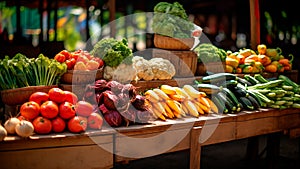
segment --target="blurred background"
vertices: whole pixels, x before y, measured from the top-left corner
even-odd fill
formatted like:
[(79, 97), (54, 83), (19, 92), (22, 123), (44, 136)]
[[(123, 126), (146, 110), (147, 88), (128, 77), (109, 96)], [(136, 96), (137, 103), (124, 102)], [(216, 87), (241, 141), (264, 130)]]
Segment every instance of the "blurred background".
[[(150, 21), (154, 6), (160, 1), (156, 0), (148, 1), (120, 0), (0, 0), (0, 57), (7, 55), (13, 56), (14, 54), (19, 52), (23, 53), (29, 57), (36, 57), (40, 52), (51, 58), (62, 49), (66, 49), (72, 51), (85, 48), (96, 43), (99, 39), (110, 36), (113, 37), (123, 37), (128, 38), (129, 46), (134, 50), (142, 50), (151, 46), (151, 33)], [(261, 43), (265, 43), (269, 47), (280, 47), (284, 52), (291, 53), (297, 58), (300, 40), (300, 21), (295, 2), (288, 0), (283, 1), (281, 0), (213, 0), (178, 0), (177, 2), (181, 3), (188, 14), (191, 21), (202, 28), (205, 34), (213, 44), (224, 49), (235, 51), (241, 48), (250, 47), (251, 34), (250, 25), (250, 11), (249, 2), (254, 1), (259, 4), (255, 10), (255, 14), (260, 23), (258, 28), (260, 31), (257, 35)], [(129, 21), (126, 16), (134, 14)], [(173, 2), (175, 1), (165, 0), (165, 2)], [(118, 19), (118, 22), (111, 22)], [(109, 23), (114, 23), (107, 26), (105, 26)]]

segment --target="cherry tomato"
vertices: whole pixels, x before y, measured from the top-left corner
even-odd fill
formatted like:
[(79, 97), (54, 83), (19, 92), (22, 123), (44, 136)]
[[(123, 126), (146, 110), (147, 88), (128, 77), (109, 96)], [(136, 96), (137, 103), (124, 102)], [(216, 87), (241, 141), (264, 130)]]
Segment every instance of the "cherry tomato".
[(70, 58), (65, 61), (65, 62), (67, 66), (67, 68), (68, 70), (72, 70), (73, 69), (75, 64), (76, 64), (76, 62), (75, 58)]
[(61, 63), (65, 62), (66, 58), (65, 55), (64, 55), (60, 53), (59, 53), (55, 55), (54, 59)]
[(44, 117), (40, 116), (39, 116), (33, 120), (34, 131), (38, 134), (47, 134), (51, 132), (52, 130), (52, 125), (50, 120)]

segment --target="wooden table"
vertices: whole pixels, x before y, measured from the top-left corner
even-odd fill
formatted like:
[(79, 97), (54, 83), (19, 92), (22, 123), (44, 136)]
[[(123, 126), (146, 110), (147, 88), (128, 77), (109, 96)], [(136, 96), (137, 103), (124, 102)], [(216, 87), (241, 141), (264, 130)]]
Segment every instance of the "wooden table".
[[(29, 139), (16, 139), (16, 137), (9, 137), (4, 141), (0, 143), (0, 162), (3, 168), (11, 169), (16, 168), (29, 168), (38, 166), (40, 168), (83, 168), (87, 169), (92, 168), (113, 168), (115, 164), (120, 163), (129, 162), (132, 160), (149, 157), (166, 153), (170, 153), (185, 150), (190, 150), (190, 169), (199, 169), (201, 160), (201, 147), (208, 145), (263, 135), (268, 135), (279, 142), (278, 138), (275, 134), (291, 129), (300, 127), (300, 109), (286, 109), (282, 110), (270, 109), (262, 109), (258, 111), (244, 111), (237, 114), (211, 114), (197, 118), (189, 117), (173, 120), (161, 121), (157, 120), (149, 124), (137, 125), (132, 125), (128, 127), (120, 127), (112, 129), (104, 129), (101, 131), (87, 132), (83, 134), (76, 134), (66, 133), (59, 135), (51, 135), (33, 136)], [(268, 150), (276, 153), (275, 149), (278, 144), (274, 144), (273, 140), (273, 148)]]

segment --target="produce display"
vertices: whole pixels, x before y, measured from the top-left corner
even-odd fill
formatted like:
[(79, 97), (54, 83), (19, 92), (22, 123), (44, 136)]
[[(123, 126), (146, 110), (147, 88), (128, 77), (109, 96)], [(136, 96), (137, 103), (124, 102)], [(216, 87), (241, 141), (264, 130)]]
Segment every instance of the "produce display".
[(272, 73), (288, 71), (292, 70), (292, 63), (294, 58), (292, 54), (287, 55), (289, 56), (284, 56), (280, 48), (267, 48), (267, 46), (263, 44), (259, 44), (258, 46), (257, 44), (257, 51), (255, 51), (251, 49), (241, 49), (237, 52), (235, 52), (227, 51), (226, 63), (226, 67), (225, 72), (232, 73), (256, 73), (267, 72)]
[(61, 76), (67, 71), (67, 66), (65, 63), (61, 63), (54, 59), (49, 58), (41, 54), (36, 58), (29, 58), (22, 54), (20, 52), (11, 58), (9, 56), (5, 56), (5, 58), (0, 60), (0, 69), (1, 73), (0, 79), (1, 83), (0, 84), (1, 90), (12, 89), (30, 86), (39, 86), (44, 85), (48, 86), (58, 84)]

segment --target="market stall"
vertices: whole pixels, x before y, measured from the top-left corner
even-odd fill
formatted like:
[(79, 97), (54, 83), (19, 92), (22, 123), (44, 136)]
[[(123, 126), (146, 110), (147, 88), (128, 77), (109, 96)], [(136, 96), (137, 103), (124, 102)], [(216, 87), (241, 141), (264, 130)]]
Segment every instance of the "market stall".
[[(119, 163), (127, 163), (133, 160), (185, 150), (190, 150), (189, 168), (200, 168), (201, 160), (201, 147), (214, 144), (265, 135), (277, 141), (268, 143), (268, 153), (270, 157), (270, 169), (275, 163), (279, 141), (278, 135), (294, 129), (292, 133), (296, 137), (300, 122), (300, 93), (298, 81), (298, 70), (292, 70), (293, 56), (285, 53), (278, 48), (269, 48), (261, 43), (254, 49), (242, 49), (238, 51), (226, 51), (211, 44), (199, 43), (199, 38), (203, 32), (188, 20), (181, 5), (177, 2), (172, 4), (164, 2), (158, 4), (154, 9), (156, 13), (153, 24), (155, 48), (150, 59), (134, 55), (128, 45), (127, 39), (108, 38), (100, 40), (91, 51), (79, 50), (72, 52), (63, 49), (51, 59), (41, 54), (36, 58), (29, 58), (21, 54), (1, 60), (1, 85), (1, 100), (6, 105), (5, 114), (1, 126), (0, 159), (3, 168), (30, 168), (37, 166), (45, 168), (112, 168)], [(163, 23), (168, 16), (164, 15), (167, 9), (172, 9), (169, 13), (180, 15), (167, 22), (177, 30), (171, 31)], [(179, 22), (184, 23), (185, 27), (176, 27)]]

